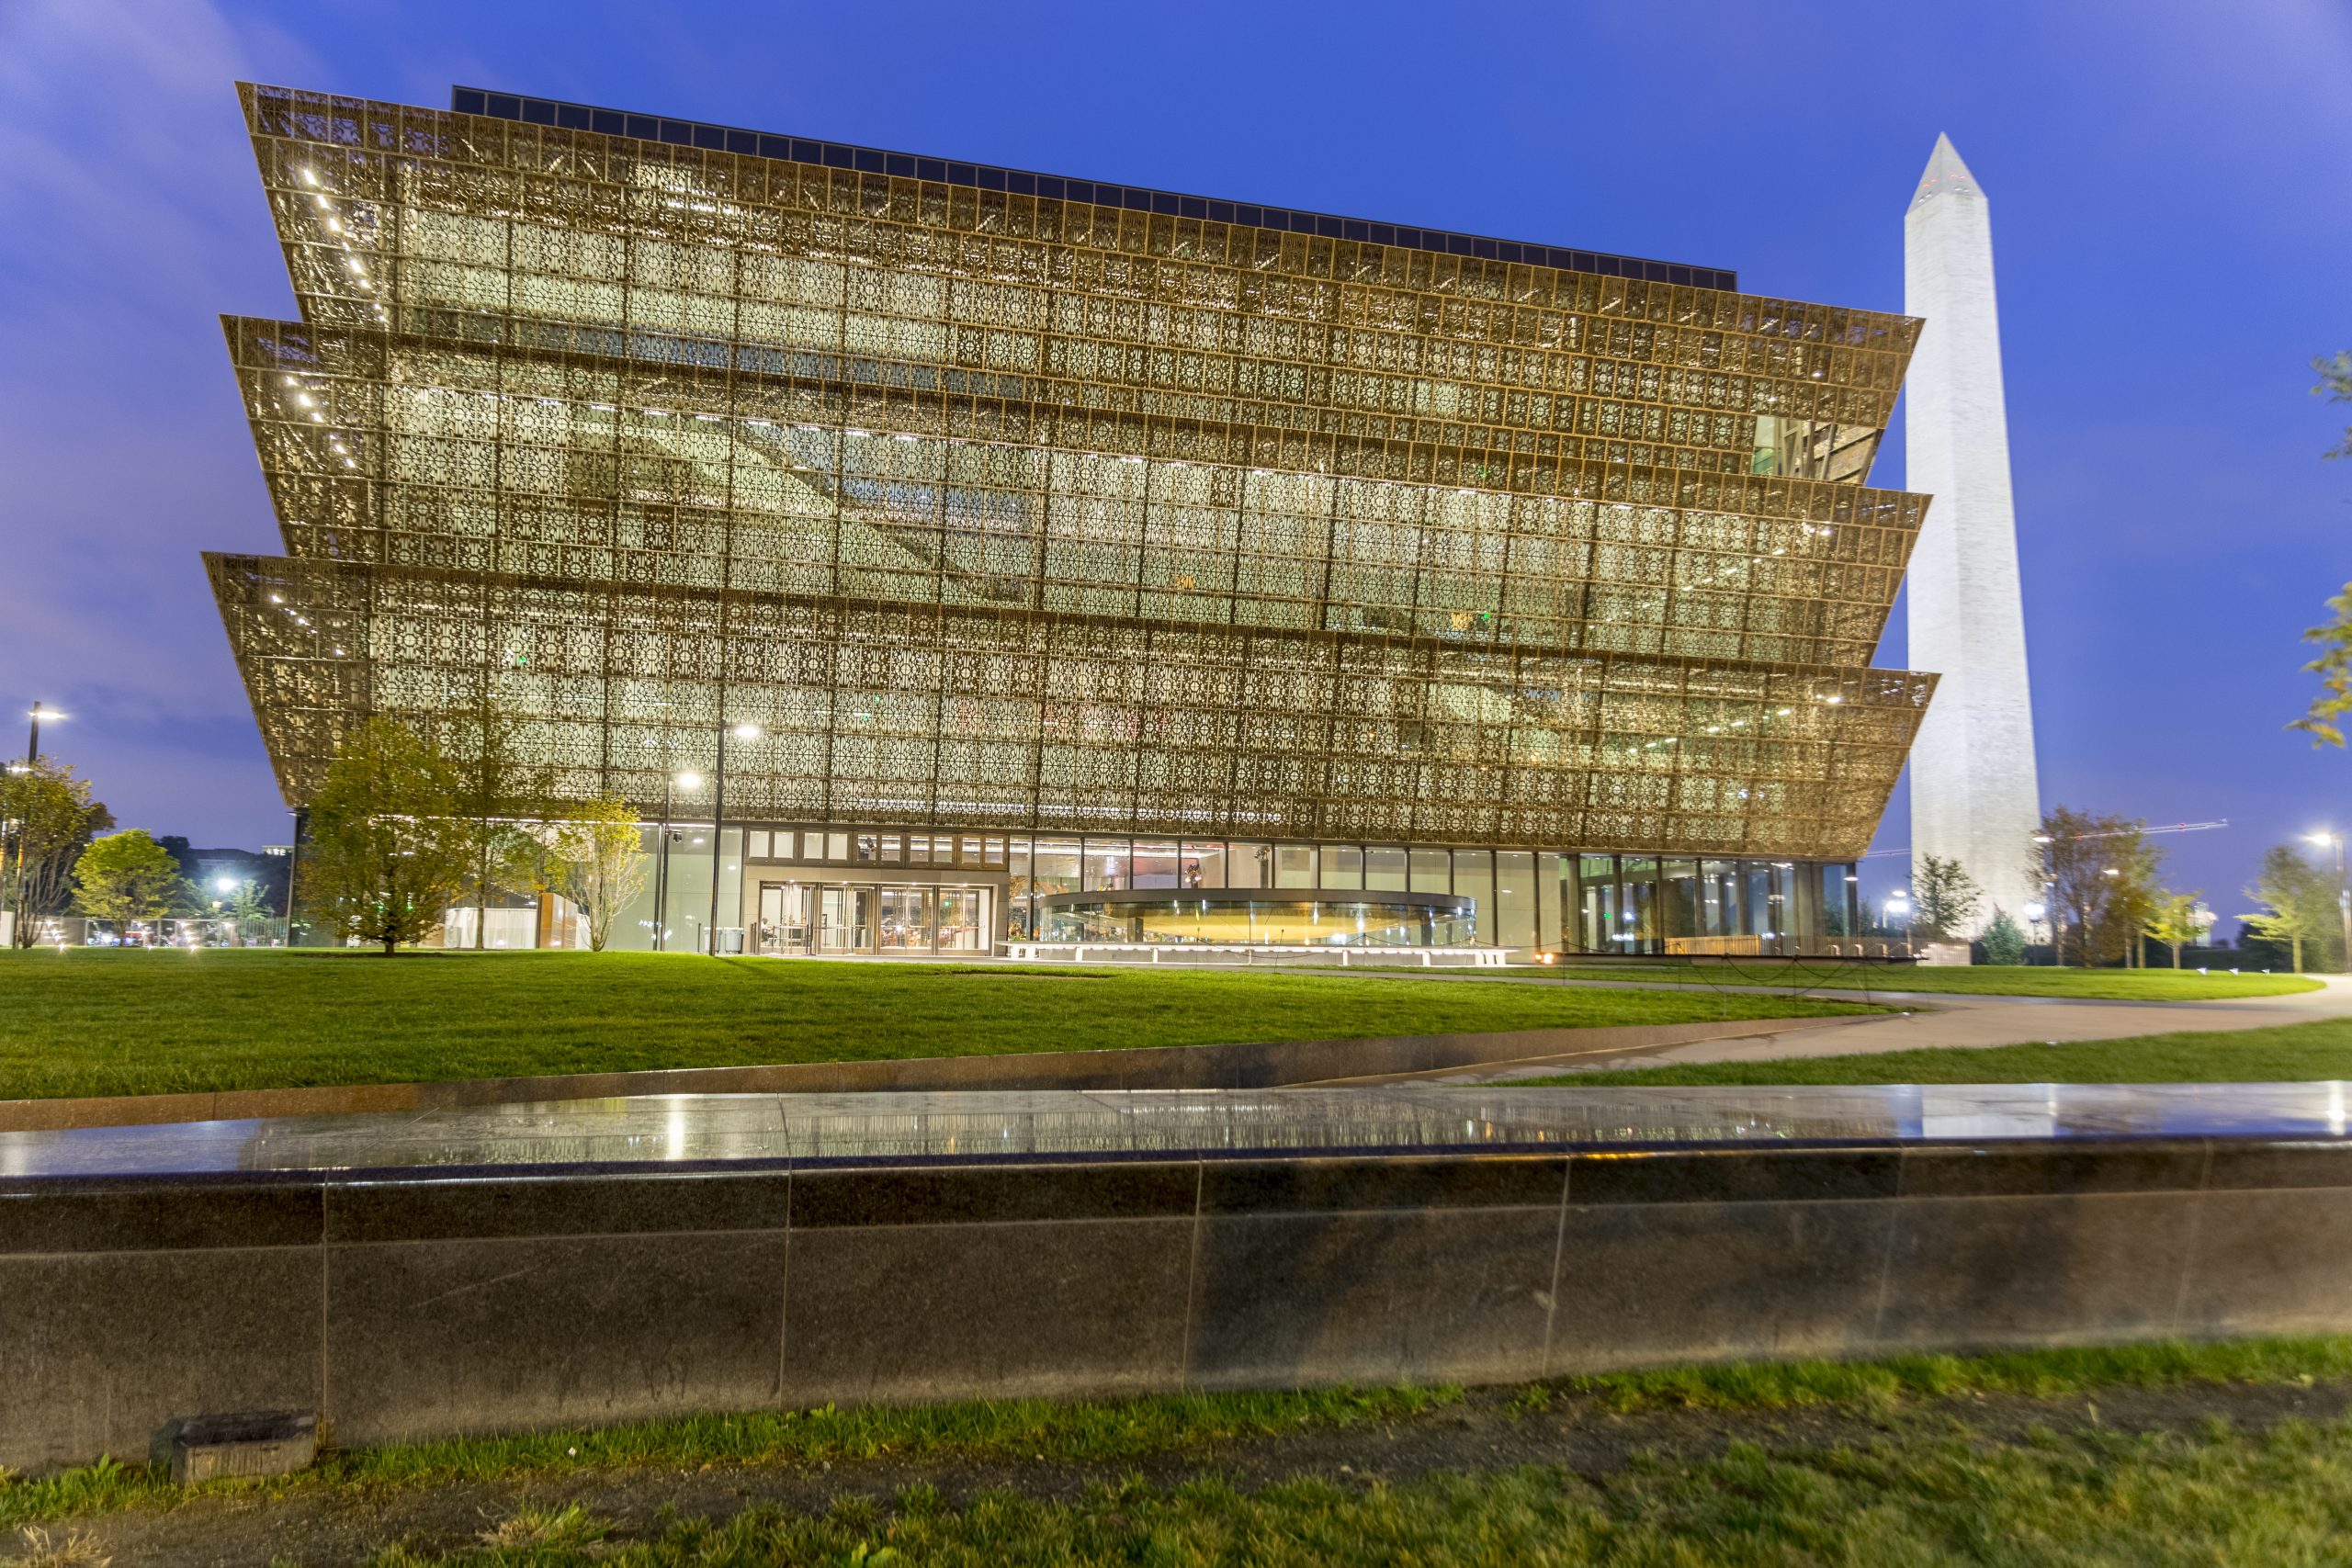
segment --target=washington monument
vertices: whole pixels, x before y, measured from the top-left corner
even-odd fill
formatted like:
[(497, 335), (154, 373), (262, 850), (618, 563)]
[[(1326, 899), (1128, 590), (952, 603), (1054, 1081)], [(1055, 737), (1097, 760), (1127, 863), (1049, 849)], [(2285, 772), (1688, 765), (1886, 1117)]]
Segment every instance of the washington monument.
[(1940, 683), (1910, 754), (1913, 864), (1928, 853), (1959, 861), (1984, 891), (1973, 927), (1981, 930), (1996, 906), (2022, 922), (2024, 907), (2042, 897), (2028, 867), (2040, 813), (1987, 200), (1948, 138), (1939, 135), (1905, 219), (1905, 311), (1926, 321), (1906, 381), (1906, 488), (1934, 497), (1907, 576), (1910, 667), (1941, 673)]

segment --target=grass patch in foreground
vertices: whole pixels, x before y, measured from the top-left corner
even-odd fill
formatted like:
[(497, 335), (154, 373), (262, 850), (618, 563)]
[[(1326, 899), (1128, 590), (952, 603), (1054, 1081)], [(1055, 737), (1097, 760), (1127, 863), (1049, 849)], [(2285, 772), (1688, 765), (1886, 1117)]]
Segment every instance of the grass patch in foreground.
[(423, 1568), (423, 1564), (618, 1564), (632, 1568), (805, 1563), (887, 1568), (1152, 1563), (1156, 1565), (1399, 1563), (1556, 1567), (1603, 1562), (1669, 1568), (1836, 1562), (1889, 1568), (2247, 1564), (2289, 1568), (2342, 1564), (2352, 1519), (2352, 1425), (2290, 1423), (2259, 1434), (2212, 1426), (2194, 1434), (2127, 1435), (2093, 1429), (1990, 1446), (1967, 1427), (1950, 1434), (1899, 1430), (1863, 1448), (1735, 1442), (1719, 1459), (1640, 1462), (1594, 1482), (1550, 1466), (1430, 1479), (1395, 1486), (1301, 1478), (1251, 1492), (1211, 1477), (1159, 1490), (1136, 1478), (1092, 1486), (1074, 1502), (989, 1492), (956, 1509), (927, 1485), (908, 1486), (888, 1506), (865, 1496), (842, 1497), (822, 1516), (760, 1506), (724, 1522), (675, 1521), (650, 1540), (609, 1540), (613, 1526), (580, 1506), (527, 1509), (483, 1535), (483, 1546), (444, 1556), (389, 1547), (373, 1568)]
[[(812, 1464), (875, 1459), (1116, 1464), (1170, 1453), (1213, 1461), (1218, 1447), (1245, 1439), (1362, 1425), (1407, 1423), (1461, 1404), (1459, 1388), (1166, 1395), (1097, 1401), (1019, 1400), (719, 1416), (330, 1453), (310, 1471), (272, 1481), (212, 1483), (198, 1491), (275, 1494), (411, 1489), (645, 1468)], [(2052, 1398), (2113, 1389), (2235, 1383), (2278, 1384), (2352, 1378), (2352, 1336), (1942, 1356), (1924, 1355), (1860, 1362), (1814, 1361), (1690, 1367), (1566, 1378), (1521, 1389), (1515, 1403), (1532, 1410), (1560, 1397), (1589, 1399), (1609, 1411), (1688, 1405), (1727, 1410), (1841, 1404), (1875, 1408), (1977, 1393)], [(36, 1479), (0, 1479), (0, 1530), (187, 1497), (159, 1469), (106, 1461)]]
[(1622, 965), (1517, 966), (1502, 972), (1516, 976), (1564, 974), (1576, 978), (1722, 986), (1755, 986), (1839, 991), (1894, 991), (2153, 1001), (2193, 1001), (2298, 994), (2322, 989), (2323, 982), (2304, 976), (2162, 970), (2078, 969), (2042, 965), (1989, 966), (1842, 965), (1820, 961), (1759, 959), (1703, 964), (1626, 964)]
[(1943, 1048), (1791, 1059), (1677, 1065), (1654, 1068), (1598, 1070), (1510, 1080), (1510, 1086), (1870, 1085), (1910, 1084), (2289, 1082), (2352, 1079), (2352, 1020), (2325, 1020), (2244, 1031), (2172, 1033), (2109, 1040), (1973, 1048)]
[(712, 959), (692, 954), (528, 953), (370, 955), (311, 950), (78, 950), (0, 953), (0, 1099), (131, 1094), (839, 1060), (860, 1060), (1821, 1015), (1854, 1010), (1845, 1002), (1506, 986), (1291, 972), (1040, 969), (1011, 965)]
[(2221, 1383), (2278, 1383), (2352, 1378), (2352, 1337), (2331, 1337), (2210, 1343), (2168, 1342), (2140, 1346), (1996, 1352), (1969, 1356), (1926, 1354), (1868, 1361), (1804, 1361), (1679, 1367), (1561, 1380), (1559, 1387), (1593, 1396), (1611, 1410), (1625, 1411), (1662, 1405), (1724, 1409), (1781, 1408), (1822, 1404), (1854, 1404), (1883, 1408), (1906, 1401), (1978, 1394), (2006, 1394), (2045, 1399), (2123, 1388), (2144, 1389)]

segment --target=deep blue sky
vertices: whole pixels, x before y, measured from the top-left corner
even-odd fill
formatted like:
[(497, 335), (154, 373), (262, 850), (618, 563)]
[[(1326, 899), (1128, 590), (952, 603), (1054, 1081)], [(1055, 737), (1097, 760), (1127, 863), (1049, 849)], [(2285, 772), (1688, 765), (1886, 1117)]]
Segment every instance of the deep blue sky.
[[(38, 696), (74, 713), (51, 743), (92, 775), (124, 823), (225, 844), (283, 840), (286, 821), (199, 567), (200, 549), (278, 549), (215, 318), (293, 311), (232, 91), (238, 77), (446, 107), (453, 81), (1008, 164), (1735, 268), (1750, 292), (1899, 310), (1901, 217), (1937, 131), (1949, 131), (1992, 199), (2043, 799), (2165, 821), (2229, 818), (2230, 830), (2169, 839), (2175, 876), (2231, 913), (2263, 847), (2316, 824), (2352, 821), (2352, 761), (2281, 729), (2306, 700), (2297, 635), (2352, 571), (2352, 466), (2317, 459), (2349, 413), (2308, 396), (2310, 356), (2352, 345), (2352, 14), (2346, 0), (2240, 0), (2234, 4), (1739, 4), (1668, 0), (1547, 5), (1231, 4), (518, 4), (315, 0), (0, 0), (0, 704), (12, 716)], [(1908, 842), (1900, 792), (1879, 842)], [(1901, 483), (1900, 427), (1875, 480)], [(1903, 661), (1900, 610), (1879, 662)]]

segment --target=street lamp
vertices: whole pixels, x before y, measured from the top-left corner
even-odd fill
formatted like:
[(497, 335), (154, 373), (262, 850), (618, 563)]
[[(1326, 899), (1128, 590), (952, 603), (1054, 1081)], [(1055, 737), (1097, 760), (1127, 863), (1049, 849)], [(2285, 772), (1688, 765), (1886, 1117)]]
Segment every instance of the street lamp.
[[(25, 802), (17, 824), (18, 849), (9, 906), (14, 911), (14, 923), (20, 925), (25, 922), (24, 883), (31, 825), (30, 815), (32, 786), (28, 783)], [(10, 770), (29, 776), (38, 763), (40, 729), (43, 719), (62, 720), (68, 716), (37, 700), (29, 710), (30, 728), (28, 752), (24, 764)], [(16, 941), (13, 926), (10, 934), (12, 943)]]
[(2345, 947), (2344, 962), (2347, 969), (2352, 969), (2352, 886), (2347, 886), (2346, 876), (2346, 841), (2343, 834), (2333, 830), (2324, 830), (2307, 835), (2309, 841), (2333, 847), (2338, 890), (2339, 913)]
[(734, 725), (730, 729), (722, 718), (718, 738), (712, 843), (712, 860), (708, 918), (705, 928), (710, 956), (720, 956), (718, 932), (719, 893), (723, 840), (723, 818), (728, 736), (748, 742), (761, 737), (759, 726), (746, 722)]
[(1903, 918), (1906, 954), (1912, 946), (1912, 908), (1907, 890), (1897, 889), (1889, 896), (1885, 907), (1886, 915), (1891, 919), (1897, 916)]

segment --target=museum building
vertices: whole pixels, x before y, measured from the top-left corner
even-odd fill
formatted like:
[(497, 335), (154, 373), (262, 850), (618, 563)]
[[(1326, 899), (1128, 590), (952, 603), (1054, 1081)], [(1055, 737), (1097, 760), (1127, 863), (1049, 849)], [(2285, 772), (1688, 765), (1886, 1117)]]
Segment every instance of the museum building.
[(511, 717), (526, 757), (569, 798), (619, 795), (643, 814), (662, 871), (615, 931), (623, 945), (706, 946), (777, 953), (989, 953), (1008, 940), (1795, 953), (1846, 948), (1856, 925), (1852, 864), (1873, 833), (1936, 679), (1870, 666), (1927, 503), (1866, 482), (1918, 331), (1912, 318), (1745, 296), (1728, 272), (986, 166), (462, 88), (447, 112), (247, 85), (243, 101), (300, 317), (224, 322), (286, 554), (205, 558), (283, 795), (300, 811), (349, 726), (380, 714), (458, 749), (486, 710)]

